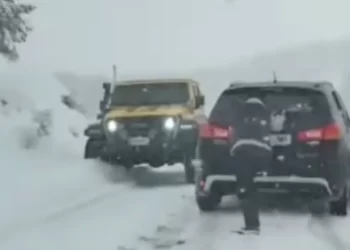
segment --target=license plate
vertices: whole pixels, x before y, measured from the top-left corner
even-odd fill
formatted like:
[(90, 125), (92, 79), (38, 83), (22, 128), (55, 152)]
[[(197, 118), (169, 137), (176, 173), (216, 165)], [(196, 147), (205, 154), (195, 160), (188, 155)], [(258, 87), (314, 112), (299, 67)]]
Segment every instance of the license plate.
[(146, 146), (150, 144), (150, 139), (147, 137), (133, 137), (129, 139), (129, 144), (133, 146)]
[(274, 135), (270, 135), (270, 145), (273, 146), (287, 146), (291, 144), (292, 140), (292, 138), (290, 134), (272, 134)]

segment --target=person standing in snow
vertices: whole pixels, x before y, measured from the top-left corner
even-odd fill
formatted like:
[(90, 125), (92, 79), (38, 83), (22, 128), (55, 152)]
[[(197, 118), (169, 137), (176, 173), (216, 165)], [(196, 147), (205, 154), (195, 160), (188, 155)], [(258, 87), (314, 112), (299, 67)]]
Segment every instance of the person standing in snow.
[(263, 102), (258, 98), (249, 98), (243, 105), (241, 121), (242, 121), (235, 134), (235, 138), (230, 153), (236, 168), (237, 188), (239, 198), (242, 202), (243, 213), (245, 226), (238, 232), (242, 234), (247, 233), (258, 233), (260, 230), (260, 226), (257, 191), (254, 183), (254, 179), (260, 171), (266, 168), (271, 158), (271, 148), (268, 142), (269, 128), (268, 123), (270, 115)]

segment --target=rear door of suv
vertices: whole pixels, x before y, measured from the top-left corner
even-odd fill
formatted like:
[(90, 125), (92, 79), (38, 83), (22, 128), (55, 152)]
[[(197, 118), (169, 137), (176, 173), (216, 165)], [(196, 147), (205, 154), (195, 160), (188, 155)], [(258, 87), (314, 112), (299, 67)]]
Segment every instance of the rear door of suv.
[(274, 157), (273, 163), (267, 171), (271, 175), (288, 175), (311, 176), (318, 176), (327, 174), (327, 170), (322, 168), (322, 159), (325, 150), (330, 149), (330, 147), (336, 148), (342, 132), (343, 128), (338, 125), (334, 119), (326, 96), (322, 91), (314, 89), (297, 87), (274, 86), (262, 87), (247, 86), (247, 87), (226, 90), (219, 98), (212, 111), (209, 118), (209, 123), (201, 129), (201, 156), (207, 164), (215, 165), (215, 170), (221, 173), (234, 173), (234, 167), (231, 162), (229, 154), (229, 149), (235, 137), (235, 129), (243, 122), (240, 114), (241, 106), (247, 98), (257, 97), (263, 100), (271, 114), (271, 118), (270, 125), (276, 121), (276, 115), (281, 127), (281, 122), (284, 118), (283, 126), (279, 129), (271, 127), (270, 142), (272, 144)]
[[(265, 87), (245, 87), (231, 91), (231, 101), (235, 100), (238, 104), (235, 108), (239, 109), (239, 104), (250, 98), (255, 97), (260, 98), (265, 104), (270, 112), (270, 141), (273, 151), (273, 161), (266, 171), (270, 176), (290, 176), (292, 175), (306, 177), (323, 177), (327, 179), (336, 179), (340, 178), (344, 168), (339, 165), (339, 161), (344, 161), (344, 152), (346, 152), (344, 140), (347, 134), (347, 130), (343, 119), (340, 120), (339, 111), (335, 112), (332, 104), (328, 96), (327, 92), (319, 88), (312, 88), (296, 86), (269, 86)], [(233, 130), (241, 121), (241, 117), (237, 114), (233, 119), (232, 124)]]
[(314, 89), (295, 87), (284, 87), (282, 88), (270, 89), (265, 91), (264, 98), (271, 112), (270, 123), (270, 143), (273, 149), (273, 161), (270, 167), (267, 171), (269, 175), (284, 176), (293, 175), (307, 177), (320, 177), (325, 175), (326, 171), (322, 166), (323, 147), (330, 141), (332, 142), (340, 138), (340, 129), (334, 119), (327, 97), (323, 91)]

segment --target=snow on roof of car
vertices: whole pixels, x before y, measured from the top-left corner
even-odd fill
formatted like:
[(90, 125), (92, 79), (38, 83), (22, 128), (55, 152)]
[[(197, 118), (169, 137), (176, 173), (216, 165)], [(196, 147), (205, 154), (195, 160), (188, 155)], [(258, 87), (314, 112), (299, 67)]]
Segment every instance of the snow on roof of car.
[(180, 83), (185, 83), (196, 84), (200, 84), (192, 79), (173, 78), (167, 78), (161, 79), (161, 78), (159, 79), (138, 79), (121, 81), (117, 82), (117, 85), (126, 85), (145, 84), (163, 84)]

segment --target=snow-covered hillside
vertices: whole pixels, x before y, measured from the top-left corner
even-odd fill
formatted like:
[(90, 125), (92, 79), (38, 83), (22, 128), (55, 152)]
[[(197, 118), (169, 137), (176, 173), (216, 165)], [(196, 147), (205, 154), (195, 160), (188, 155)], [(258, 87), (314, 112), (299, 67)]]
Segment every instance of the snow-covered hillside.
[[(105, 183), (103, 175), (99, 173), (96, 164), (82, 161), (81, 157), (85, 140), (82, 135), (82, 131), (87, 123), (86, 119), (80, 114), (69, 109), (61, 103), (60, 95), (67, 92), (61, 85), (50, 76), (28, 74), (24, 75), (12, 74), (1, 74), (0, 98), (3, 102), (0, 108), (1, 133), (0, 148), (0, 181), (1, 197), (0, 219), (1, 223), (0, 230), (0, 238), (4, 239), (9, 235), (36, 220), (52, 210), (56, 210), (65, 203), (74, 202), (78, 199), (83, 199), (82, 194), (90, 195), (91, 192), (97, 192), (96, 187), (100, 187), (101, 183)], [(48, 135), (39, 136), (43, 133), (46, 127)]]

